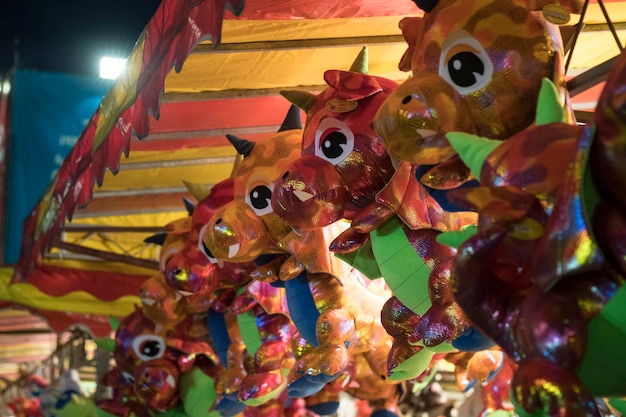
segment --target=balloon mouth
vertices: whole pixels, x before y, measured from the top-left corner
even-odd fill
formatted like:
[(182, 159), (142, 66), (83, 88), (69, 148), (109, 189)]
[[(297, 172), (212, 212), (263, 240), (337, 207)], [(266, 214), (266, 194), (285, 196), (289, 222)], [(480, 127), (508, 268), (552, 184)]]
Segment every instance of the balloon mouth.
[(299, 190), (294, 190), (293, 193), (301, 202), (305, 202), (313, 198), (314, 196), (314, 194)]
[(241, 247), (239, 243), (237, 243), (229, 245), (228, 250), (228, 259), (231, 259), (237, 256)]

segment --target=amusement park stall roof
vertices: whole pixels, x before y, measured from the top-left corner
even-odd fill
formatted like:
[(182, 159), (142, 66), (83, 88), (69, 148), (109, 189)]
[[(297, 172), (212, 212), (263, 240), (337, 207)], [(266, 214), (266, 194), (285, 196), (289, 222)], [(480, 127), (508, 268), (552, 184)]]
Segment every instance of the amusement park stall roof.
[[(230, 175), (235, 153), (224, 137), (228, 133), (251, 139), (277, 130), (290, 104), (278, 92), (289, 88), (320, 91), (326, 69), (348, 69), (363, 46), (368, 46), (369, 73), (403, 82), (409, 75), (398, 70), (398, 63), (407, 46), (397, 25), (402, 17), (422, 14), (410, 0), (273, 1), (255, 0), (211, 1), (165, 0), (141, 34), (128, 60), (128, 68), (109, 91), (54, 180), (25, 223), (19, 264), (0, 269), (0, 303), (24, 307), (44, 318), (52, 329), (59, 332), (75, 321), (86, 322), (96, 335), (108, 332), (108, 314), (122, 316), (133, 310), (141, 282), (157, 270), (158, 248), (143, 239), (163, 229), (168, 222), (187, 216), (182, 197), (192, 198), (183, 181), (207, 188)], [(570, 90), (581, 119), (592, 109), (610, 60), (620, 52), (599, 3), (592, 0), (585, 14), (583, 27), (573, 47), (569, 64)], [(626, 39), (626, 2), (604, 0), (604, 6), (622, 44)], [(0, 375), (9, 376), (16, 371), (7, 353), (6, 365), (0, 365)], [(563, 30), (566, 39), (575, 31), (575, 27)], [(578, 23), (579, 16), (573, 16), (571, 24)], [(224, 22), (219, 30), (224, 7)], [(16, 314), (12, 309), (3, 314)]]

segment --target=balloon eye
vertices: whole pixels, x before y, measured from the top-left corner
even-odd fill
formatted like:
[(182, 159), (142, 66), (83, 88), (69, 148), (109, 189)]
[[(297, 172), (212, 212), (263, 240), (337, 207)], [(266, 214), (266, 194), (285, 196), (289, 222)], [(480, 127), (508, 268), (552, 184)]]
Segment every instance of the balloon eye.
[(136, 354), (141, 360), (146, 361), (157, 359), (162, 357), (165, 353), (166, 347), (164, 339), (157, 335), (140, 335), (133, 340), (133, 348)]
[(453, 56), (448, 62), (447, 69), (451, 80), (457, 85), (461, 87), (470, 87), (477, 83), (480, 77), (484, 76), (485, 67), (480, 57), (470, 52), (462, 52)]
[(250, 200), (254, 208), (258, 210), (262, 210), (268, 207), (270, 203), (271, 197), (271, 189), (266, 186), (257, 186), (251, 191), (250, 196)]
[(445, 42), (440, 58), (439, 75), (462, 95), (470, 94), (484, 87), (491, 81), (493, 73), (493, 65), (488, 54), (480, 43), (465, 31), (456, 31), (449, 35)]
[(166, 251), (162, 252), (161, 256), (160, 257), (160, 270), (164, 272), (167, 271), (167, 265), (172, 258), (179, 252), (180, 252), (180, 248), (176, 247), (175, 245), (171, 245)]
[(315, 142), (315, 155), (329, 162), (335, 166), (344, 160), (350, 155), (354, 148), (354, 135), (347, 125), (338, 119), (330, 118), (326, 118), (320, 124), (316, 133)]
[(200, 231), (198, 243), (198, 248), (199, 252), (203, 254), (208, 260), (211, 263), (217, 263), (217, 260), (208, 247), (205, 243), (204, 241), (204, 237), (208, 224), (202, 227)]
[(341, 156), (343, 153), (344, 148), (347, 143), (347, 139), (343, 133), (339, 131), (333, 131), (323, 138), (321, 145), (321, 150), (324, 155), (329, 159), (335, 159)]
[(265, 184), (260, 184), (253, 187), (249, 192), (246, 197), (246, 202), (254, 211), (258, 216), (262, 216), (272, 212), (271, 202), (271, 198), (273, 190), (273, 187)]

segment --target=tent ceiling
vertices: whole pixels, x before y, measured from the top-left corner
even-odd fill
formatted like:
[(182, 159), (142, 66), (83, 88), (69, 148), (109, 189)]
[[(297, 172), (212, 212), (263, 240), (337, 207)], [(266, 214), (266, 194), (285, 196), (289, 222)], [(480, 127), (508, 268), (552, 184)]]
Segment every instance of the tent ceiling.
[[(407, 46), (397, 25), (402, 17), (421, 13), (413, 3), (406, 0), (317, 3), (293, 0), (270, 6), (260, 0), (247, 1), (240, 18), (226, 12), (220, 43), (216, 48), (209, 40), (201, 42), (188, 54), (179, 73), (171, 70), (164, 80), (158, 119), (150, 118), (149, 134), (140, 140), (133, 135), (128, 158), (122, 158), (118, 174), (106, 173), (101, 187), (96, 187), (88, 205), (74, 211), (71, 226), (67, 227), (61, 238), (68, 242), (99, 250), (113, 251), (122, 255), (148, 259), (155, 256), (155, 250), (137, 249), (144, 246), (140, 240), (169, 222), (186, 215), (181, 199), (189, 196), (182, 181), (210, 185), (228, 177), (235, 154), (223, 137), (227, 132), (252, 139), (276, 130), (289, 105), (277, 92), (294, 88), (316, 91), (322, 88), (324, 71), (331, 68), (347, 69), (363, 46), (369, 47), (369, 73), (400, 81), (405, 80), (409, 75), (398, 70), (397, 65)], [(575, 104), (580, 109), (593, 109), (596, 92), (586, 90), (603, 79), (605, 71), (580, 75), (615, 56), (619, 51), (598, 4), (592, 1), (585, 14), (584, 27), (571, 54), (570, 75), (579, 77), (571, 80)], [(607, 12), (617, 28), (617, 35), (626, 43), (626, 2), (605, 1)], [(143, 234), (118, 233), (120, 228), (135, 232), (140, 228), (146, 228)], [(101, 231), (110, 228), (107, 236), (91, 233), (88, 227)], [(570, 23), (576, 23), (580, 16), (573, 16)], [(60, 257), (57, 251), (51, 251), (53, 257)], [(142, 66), (135, 61), (133, 67)]]

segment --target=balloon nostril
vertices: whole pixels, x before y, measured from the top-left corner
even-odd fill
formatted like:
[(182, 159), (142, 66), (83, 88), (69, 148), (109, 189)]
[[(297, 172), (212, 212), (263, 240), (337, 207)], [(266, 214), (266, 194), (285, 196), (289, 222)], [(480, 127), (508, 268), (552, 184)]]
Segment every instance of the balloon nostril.
[(407, 104), (411, 101), (412, 97), (411, 95), (407, 95), (409, 96), (405, 96), (402, 101), (402, 104)]
[(215, 224), (217, 225), (222, 223), (222, 218), (220, 218), (216, 220)]
[(285, 171), (285, 172), (282, 177), (283, 180), (286, 180), (289, 175), (289, 171)]

